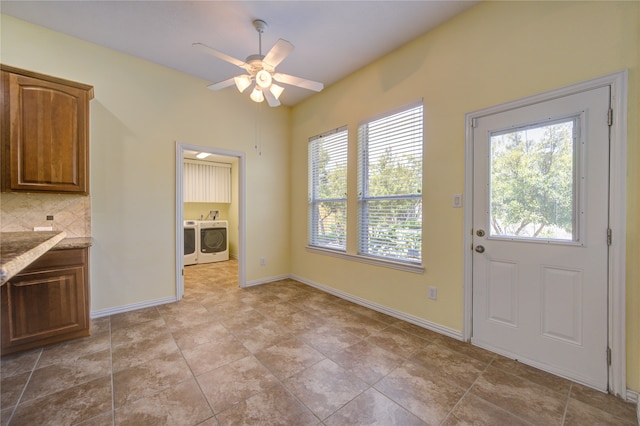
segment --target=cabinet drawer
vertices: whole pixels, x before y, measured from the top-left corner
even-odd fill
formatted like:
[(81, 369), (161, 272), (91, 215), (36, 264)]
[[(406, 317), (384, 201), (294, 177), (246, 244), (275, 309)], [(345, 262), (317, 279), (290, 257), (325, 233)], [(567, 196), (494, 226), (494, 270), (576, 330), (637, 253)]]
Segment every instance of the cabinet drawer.
[(46, 253), (22, 271), (21, 273), (59, 267), (78, 265), (82, 265), (86, 264), (87, 258), (87, 254), (85, 249), (69, 249), (65, 250), (53, 250)]

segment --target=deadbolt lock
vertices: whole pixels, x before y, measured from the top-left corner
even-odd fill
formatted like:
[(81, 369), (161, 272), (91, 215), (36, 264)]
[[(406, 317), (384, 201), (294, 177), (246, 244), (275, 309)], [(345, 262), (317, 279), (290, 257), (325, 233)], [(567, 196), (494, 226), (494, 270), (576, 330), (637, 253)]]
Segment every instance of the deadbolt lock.
[(476, 235), (479, 237), (483, 237), (485, 235), (485, 231), (481, 229), (479, 229), (476, 231)]

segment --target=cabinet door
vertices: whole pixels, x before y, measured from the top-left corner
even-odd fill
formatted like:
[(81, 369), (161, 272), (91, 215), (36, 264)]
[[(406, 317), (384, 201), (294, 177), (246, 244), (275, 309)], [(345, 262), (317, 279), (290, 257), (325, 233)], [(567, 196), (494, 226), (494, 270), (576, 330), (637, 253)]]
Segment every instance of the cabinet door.
[(23, 273), (16, 276), (2, 288), (2, 343), (3, 349), (15, 346), (23, 346), (30, 342), (36, 342), (51, 343), (56, 340), (57, 336), (78, 333), (88, 335), (88, 316), (86, 310), (85, 278), (84, 267), (79, 265), (61, 268)]
[(4, 100), (8, 105), (9, 134), (8, 139), (8, 162), (9, 176), (5, 176), (5, 189), (16, 190), (88, 193), (88, 95), (86, 90), (19, 74), (6, 73), (3, 77), (4, 89), (8, 94), (4, 93)]

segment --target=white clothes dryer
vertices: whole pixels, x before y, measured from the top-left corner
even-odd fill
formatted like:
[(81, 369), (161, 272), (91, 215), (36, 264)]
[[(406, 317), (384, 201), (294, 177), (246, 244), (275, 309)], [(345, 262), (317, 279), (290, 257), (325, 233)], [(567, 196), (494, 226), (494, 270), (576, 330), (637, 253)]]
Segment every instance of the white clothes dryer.
[(228, 222), (224, 220), (217, 220), (213, 221), (199, 221), (199, 242), (198, 263), (209, 263), (229, 260)]
[(189, 220), (184, 220), (184, 266), (196, 264), (198, 263), (199, 244), (199, 227), (197, 221)]

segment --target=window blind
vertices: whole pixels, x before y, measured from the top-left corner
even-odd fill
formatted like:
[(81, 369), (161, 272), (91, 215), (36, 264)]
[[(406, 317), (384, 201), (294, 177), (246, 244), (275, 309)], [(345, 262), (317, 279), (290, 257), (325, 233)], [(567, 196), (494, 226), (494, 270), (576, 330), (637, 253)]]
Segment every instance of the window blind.
[(312, 246), (342, 251), (346, 251), (346, 210), (348, 134), (346, 126), (309, 138), (308, 153), (308, 190), (309, 194), (308, 209), (308, 244)]
[(358, 248), (359, 254), (383, 258), (395, 261), (422, 264), (422, 171), (423, 149), (423, 104), (416, 104), (382, 117), (361, 123), (358, 130), (358, 212), (359, 216), (358, 229)]
[(200, 162), (193, 160), (185, 160), (183, 174), (184, 178), (183, 185), (184, 202), (206, 202), (227, 203), (231, 202), (231, 164)]

